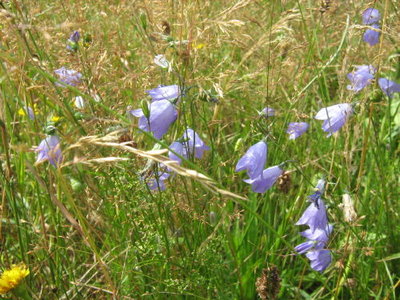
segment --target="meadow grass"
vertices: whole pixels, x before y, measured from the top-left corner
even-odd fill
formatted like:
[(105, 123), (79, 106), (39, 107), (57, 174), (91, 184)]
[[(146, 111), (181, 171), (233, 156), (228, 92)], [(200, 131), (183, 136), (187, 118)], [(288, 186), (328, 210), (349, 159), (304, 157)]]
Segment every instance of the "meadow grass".
[[(400, 79), (399, 38), (399, 13), (397, 1), (349, 1), (339, 4), (334, 1), (227, 1), (165, 1), (151, 0), (129, 1), (32, 1), (1, 1), (0, 142), (1, 151), (0, 264), (4, 269), (23, 261), (31, 271), (25, 281), (30, 299), (257, 299), (256, 281), (264, 269), (276, 269), (281, 280), (277, 299), (398, 299), (400, 285), (399, 186), (399, 96), (386, 97), (375, 82), (357, 94), (345, 89), (349, 82), (345, 76), (357, 65), (371, 64), (378, 68), (376, 78), (385, 77), (395, 81)], [(306, 228), (294, 225), (308, 205), (307, 198), (320, 178), (325, 178), (327, 185), (323, 197), (328, 208), (328, 217), (334, 228), (328, 246), (333, 256), (332, 264), (322, 274), (311, 269), (307, 257), (295, 254), (294, 247), (305, 240), (298, 233)], [(178, 118), (161, 141), (137, 129), (137, 119), (128, 117), (127, 110), (141, 107), (148, 97), (145, 92), (161, 84), (178, 84), (187, 90), (180, 102)], [(249, 147), (265, 137), (268, 143), (267, 167), (285, 162), (286, 179), (263, 194), (255, 194), (243, 180), (246, 174), (234, 172), (236, 163)], [(167, 147), (183, 134), (185, 127), (192, 127), (211, 148), (202, 159), (186, 159), (181, 167), (167, 158)], [(345, 102), (357, 102), (355, 113), (339, 132), (328, 138), (314, 116), (322, 107)], [(45, 136), (49, 126), (56, 126), (64, 158), (58, 169), (47, 163), (35, 164), (36, 154), (33, 150)], [(368, 7), (377, 7), (382, 15), (382, 36), (379, 44), (371, 47), (361, 40), (364, 31), (360, 14)], [(166, 191), (150, 191), (141, 178), (156, 165), (149, 162), (166, 162), (178, 173), (166, 181)], [(63, 66), (82, 72), (84, 81), (78, 86), (57, 87), (54, 70)], [(286, 131), (288, 122), (308, 121), (310, 129), (297, 140), (289, 140)], [(78, 52), (66, 51), (66, 40), (75, 29), (81, 33)], [(345, 219), (342, 200), (348, 194), (354, 203), (353, 220)], [(164, 53), (172, 65), (171, 72), (154, 65), (153, 57)], [(267, 106), (272, 107), (278, 112), (274, 117), (264, 118), (257, 113)], [(31, 120), (19, 110), (25, 106), (35, 107), (36, 118)], [(81, 95), (87, 103), (84, 109), (74, 107), (74, 97)], [(5, 299), (17, 298), (9, 292)]]

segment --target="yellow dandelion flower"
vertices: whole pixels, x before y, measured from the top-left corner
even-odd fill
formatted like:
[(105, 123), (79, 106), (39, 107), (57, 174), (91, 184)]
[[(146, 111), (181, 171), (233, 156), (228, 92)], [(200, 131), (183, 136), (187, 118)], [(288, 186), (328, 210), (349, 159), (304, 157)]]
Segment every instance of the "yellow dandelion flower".
[(29, 270), (25, 265), (21, 264), (17, 265), (12, 265), (11, 269), (7, 270), (4, 271), (0, 278), (0, 294), (5, 294), (19, 285), (22, 280), (23, 279), (30, 274)]

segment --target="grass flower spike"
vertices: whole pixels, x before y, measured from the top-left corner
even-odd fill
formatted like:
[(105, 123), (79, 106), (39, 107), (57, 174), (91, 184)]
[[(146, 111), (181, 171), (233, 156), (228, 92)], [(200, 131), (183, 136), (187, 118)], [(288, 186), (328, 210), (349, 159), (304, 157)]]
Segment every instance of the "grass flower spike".
[(319, 120), (323, 120), (324, 122), (322, 126), (323, 131), (330, 133), (326, 136), (328, 137), (339, 130), (346, 122), (351, 115), (352, 115), (353, 111), (351, 104), (347, 103), (341, 103), (343, 104), (338, 104), (324, 108), (323, 108), (316, 114), (315, 119)]
[(247, 173), (250, 178), (253, 179), (261, 175), (263, 171), (267, 158), (267, 145), (264, 141), (260, 141), (254, 145), (249, 148), (248, 150), (237, 163), (235, 171), (238, 172), (243, 170), (247, 170)]
[(0, 294), (4, 295), (5, 294), (9, 292), (11, 290), (17, 287), (24, 278), (30, 274), (28, 273), (30, 273), (28, 268), (22, 264), (18, 265), (13, 265), (10, 270), (5, 270), (2, 274), (0, 278)]

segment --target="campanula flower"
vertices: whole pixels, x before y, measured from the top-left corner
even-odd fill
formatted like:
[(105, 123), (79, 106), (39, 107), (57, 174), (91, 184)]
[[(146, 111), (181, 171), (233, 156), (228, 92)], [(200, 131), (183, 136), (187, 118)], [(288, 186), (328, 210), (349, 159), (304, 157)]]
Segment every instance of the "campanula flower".
[(68, 85), (75, 86), (81, 82), (82, 74), (74, 70), (68, 69), (64, 67), (61, 68), (54, 71), (54, 72), (59, 78), (59, 82), (56, 82), (56, 86), (57, 85), (61, 87), (65, 87), (65, 85)]
[(194, 155), (195, 158), (197, 158), (201, 159), (204, 153), (204, 151), (210, 150), (210, 147), (205, 144), (199, 136), (193, 129), (189, 128), (185, 130), (185, 131), (182, 138), (184, 140), (183, 145), (184, 146), (183, 151), (183, 155), (181, 156), (188, 157)]
[(315, 270), (315, 271), (322, 272), (330, 265), (332, 260), (331, 251), (326, 249), (317, 249), (319, 250), (314, 250), (307, 252), (306, 257), (310, 260), (311, 264), (311, 268)]
[(381, 89), (387, 96), (391, 98), (395, 92), (400, 92), (400, 84), (396, 84), (398, 83), (392, 81), (385, 78), (379, 78), (378, 81), (378, 83)]
[(325, 229), (328, 223), (326, 209), (325, 205), (323, 201), (320, 197), (318, 197), (315, 202), (311, 203), (308, 207), (295, 225), (308, 225), (310, 228), (313, 233), (317, 228), (320, 228)]
[(66, 48), (71, 51), (77, 51), (78, 47), (78, 42), (80, 38), (80, 33), (78, 31), (74, 31), (71, 35), (67, 41), (67, 45)]
[[(172, 151), (170, 151), (169, 150), (168, 155), (171, 160), (177, 161), (179, 165), (182, 163), (182, 159), (174, 153), (180, 154), (178, 155), (183, 156), (185, 155), (184, 151), (184, 147), (182, 143), (178, 141), (174, 141), (169, 147)], [(174, 151), (175, 153), (171, 152)]]
[(330, 235), (333, 229), (333, 227), (331, 224), (327, 224), (326, 228), (318, 228), (313, 232), (310, 228), (305, 231), (300, 233), (301, 235), (307, 239), (307, 241), (303, 243), (302, 243), (295, 247), (295, 251), (301, 254), (305, 253), (313, 249), (321, 249), (325, 247), (329, 239), (329, 235)]
[(154, 63), (159, 66), (163, 68), (168, 68), (170, 64), (168, 60), (166, 59), (165, 55), (161, 54), (160, 55), (156, 55), (153, 60)]
[[(373, 46), (379, 43), (380, 32), (371, 29), (367, 29), (364, 34), (363, 36), (363, 40), (369, 44), (371, 46)], [(379, 25), (375, 24), (373, 24), (370, 26), (376, 29), (380, 29)]]
[(249, 148), (245, 154), (241, 157), (236, 166), (236, 173), (243, 170), (247, 170), (248, 176), (252, 179), (260, 176), (263, 171), (267, 158), (267, 145), (264, 141), (260, 141), (254, 145)]
[(275, 109), (274, 109), (270, 107), (265, 107), (260, 113), (260, 115), (267, 117), (270, 117), (275, 116)]
[(172, 100), (179, 97), (180, 95), (180, 89), (178, 85), (174, 85), (164, 86), (160, 85), (160, 86), (151, 90), (145, 91), (151, 96), (152, 100), (152, 101), (167, 100)]
[(347, 78), (351, 81), (351, 85), (347, 85), (347, 89), (356, 92), (356, 93), (360, 91), (364, 88), (371, 83), (374, 78), (374, 74), (376, 70), (373, 66), (369, 65), (360, 65), (362, 66), (357, 66), (357, 67), (356, 71), (350, 72), (352, 73), (347, 74)]
[(153, 132), (155, 138), (161, 139), (168, 130), (171, 124), (177, 119), (178, 113), (174, 105), (170, 101), (166, 100), (159, 100), (161, 101), (152, 102), (149, 106), (149, 110), (150, 114), (149, 118), (146, 117), (141, 109), (132, 110), (128, 112), (136, 117), (139, 117), (139, 128), (144, 131), (149, 132)]
[(278, 177), (282, 175), (283, 171), (280, 167), (281, 166), (274, 166), (263, 170), (263, 171), (259, 176), (253, 179), (247, 179), (243, 181), (252, 185), (252, 191), (258, 193), (263, 193), (272, 187), (278, 178)]
[(60, 146), (60, 141), (58, 137), (59, 136), (51, 135), (42, 140), (38, 147), (34, 151), (38, 153), (36, 163), (40, 163), (45, 161), (47, 160), (54, 166), (56, 166), (60, 164), (62, 160), (62, 154)]
[(159, 174), (156, 176), (152, 172), (151, 178), (147, 178), (146, 181), (146, 183), (150, 190), (157, 190), (164, 191), (166, 188), (164, 181), (170, 177), (170, 175), (167, 171), (163, 170), (161, 170), (157, 173)]
[(309, 127), (309, 124), (305, 122), (292, 122), (291, 124), (290, 122), (286, 132), (289, 134), (289, 139), (295, 139), (299, 137), (307, 131)]
[(316, 114), (315, 119), (319, 120), (323, 120), (324, 122), (322, 126), (323, 131), (328, 132), (327, 138), (333, 134), (333, 133), (338, 131), (346, 122), (351, 115), (352, 115), (353, 111), (351, 104), (345, 103), (341, 103), (343, 104), (338, 104), (324, 108), (323, 108)]
[(369, 25), (374, 24), (380, 21), (381, 16), (378, 10), (373, 8), (368, 8), (363, 12), (362, 16), (363, 24), (365, 25)]

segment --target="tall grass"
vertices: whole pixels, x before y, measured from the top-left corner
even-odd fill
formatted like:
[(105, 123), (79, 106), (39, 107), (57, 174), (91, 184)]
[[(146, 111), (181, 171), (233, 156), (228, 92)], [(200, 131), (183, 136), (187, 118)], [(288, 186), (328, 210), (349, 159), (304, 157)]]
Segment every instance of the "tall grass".
[[(399, 96), (386, 97), (375, 82), (357, 95), (346, 89), (346, 76), (356, 65), (371, 64), (379, 68), (377, 76), (400, 80), (400, 66), (398, 45), (399, 13), (396, 1), (386, 0), (376, 4), (365, 1), (350, 1), (321, 6), (320, 1), (155, 1), (30, 1), (2, 1), (1, 22), (0, 120), (1, 148), (0, 265), (4, 268), (23, 260), (32, 273), (25, 279), (31, 299), (257, 299), (256, 280), (264, 269), (276, 266), (281, 282), (278, 299), (397, 299), (400, 282), (399, 190)], [(295, 253), (294, 247), (304, 240), (298, 233), (304, 229), (294, 225), (308, 204), (307, 199), (320, 177), (328, 181), (324, 197), (334, 229), (328, 246), (334, 258), (330, 267), (321, 274), (312, 270), (307, 259)], [(179, 118), (160, 142), (137, 128), (137, 121), (127, 117), (128, 107), (139, 108), (147, 97), (145, 91), (161, 84), (178, 84), (187, 91), (179, 103)], [(166, 192), (151, 192), (141, 179), (156, 165), (149, 162), (169, 162), (164, 149), (183, 134), (185, 127), (192, 127), (211, 148), (203, 159), (189, 159), (181, 166), (171, 163), (177, 174), (168, 180)], [(233, 172), (237, 162), (249, 146), (268, 137), (268, 167), (286, 161), (287, 179), (263, 194), (255, 194), (243, 180), (245, 174)], [(327, 139), (314, 115), (320, 108), (343, 102), (358, 102), (356, 112), (338, 133)], [(44, 137), (50, 126), (55, 126), (62, 142), (63, 164), (57, 169), (47, 163), (37, 165), (33, 149)], [(372, 5), (381, 11), (383, 28), (380, 44), (372, 48), (362, 41), (361, 12)], [(85, 76), (81, 86), (61, 88), (55, 85), (54, 70), (64, 66), (77, 70)], [(297, 121), (311, 123), (308, 132), (295, 141), (288, 140), (287, 123)], [(77, 54), (66, 51), (66, 41), (74, 29), (83, 35)], [(345, 193), (354, 201), (354, 220), (345, 220), (342, 202)], [(152, 63), (155, 54), (164, 54), (172, 64), (171, 72)], [(36, 107), (36, 117), (33, 121), (18, 111), (25, 106)], [(257, 113), (267, 106), (275, 108), (278, 114), (268, 119)], [(82, 95), (88, 105), (82, 110), (75, 108), (73, 98)], [(169, 32), (169, 42), (161, 37)]]

